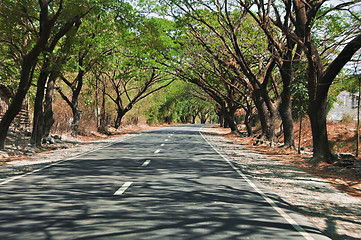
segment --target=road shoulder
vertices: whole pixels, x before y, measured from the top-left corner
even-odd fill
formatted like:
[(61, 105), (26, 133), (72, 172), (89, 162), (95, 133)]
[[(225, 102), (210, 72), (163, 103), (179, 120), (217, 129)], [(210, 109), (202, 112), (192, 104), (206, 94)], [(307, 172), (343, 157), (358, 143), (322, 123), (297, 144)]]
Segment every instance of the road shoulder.
[(272, 191), (307, 217), (318, 227), (334, 239), (358, 239), (361, 234), (361, 223), (360, 219), (361, 207), (361, 200), (351, 196), (335, 188), (325, 180), (314, 176), (293, 165), (287, 165), (278, 160), (267, 157), (253, 150), (247, 149), (224, 138), (204, 128), (202, 132), (207, 140), (234, 163), (264, 186)]

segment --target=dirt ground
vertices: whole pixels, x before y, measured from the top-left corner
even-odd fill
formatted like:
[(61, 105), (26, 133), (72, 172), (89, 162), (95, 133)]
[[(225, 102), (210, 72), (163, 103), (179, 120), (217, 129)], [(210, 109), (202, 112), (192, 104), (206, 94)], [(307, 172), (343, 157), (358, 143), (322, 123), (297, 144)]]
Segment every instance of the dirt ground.
[[(310, 161), (312, 154), (312, 134), (310, 124), (308, 120), (304, 120), (302, 125), (301, 144), (301, 154), (298, 154), (296, 150), (285, 149), (280, 146), (272, 148), (266, 143), (255, 145), (257, 139), (254, 137), (240, 137), (238, 134), (230, 133), (229, 129), (219, 128), (213, 128), (217, 133), (222, 135), (231, 141), (247, 148), (255, 150), (267, 156), (280, 160), (286, 164), (291, 164), (299, 167), (311, 174), (325, 179), (335, 187), (355, 197), (361, 198), (361, 158), (359, 157), (355, 158), (352, 166), (339, 166), (332, 164), (323, 163), (315, 164)], [(355, 154), (356, 146), (355, 125), (354, 123), (328, 122), (328, 135), (331, 148), (333, 152)], [(299, 124), (295, 124), (295, 134), (296, 144), (298, 147), (299, 135)], [(283, 140), (281, 135), (280, 142)]]

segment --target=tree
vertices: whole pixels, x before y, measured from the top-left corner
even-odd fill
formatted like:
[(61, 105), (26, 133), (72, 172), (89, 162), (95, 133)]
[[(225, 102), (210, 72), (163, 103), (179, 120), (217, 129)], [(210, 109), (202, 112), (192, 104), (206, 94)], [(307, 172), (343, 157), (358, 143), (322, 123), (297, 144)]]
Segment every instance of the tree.
[[(275, 128), (274, 123), (277, 116), (277, 102), (273, 99), (279, 97), (275, 82), (272, 74), (274, 70), (276, 63), (274, 56), (267, 51), (267, 43), (264, 36), (258, 32), (254, 30), (254, 23), (247, 15), (247, 10), (232, 3), (216, 1), (211, 1), (207, 3), (200, 1), (191, 2), (187, 1), (174, 2), (174, 4), (178, 10), (173, 12), (183, 12), (190, 31), (194, 33), (195, 38), (206, 50), (210, 54), (221, 64), (225, 66), (229, 66), (231, 71), (238, 76), (238, 81), (242, 84), (244, 88), (248, 88), (258, 110), (262, 126), (263, 137), (271, 141), (276, 141), (275, 136)], [(216, 41), (222, 46), (222, 50), (214, 50), (214, 43)], [(220, 56), (220, 52), (228, 57), (225, 59)], [(210, 37), (213, 42), (208, 40)]]
[(160, 91), (160, 93), (155, 96), (153, 96), (152, 105), (148, 107), (148, 123), (152, 123), (156, 122), (161, 123), (169, 123), (173, 122), (190, 123), (197, 117), (197, 112), (202, 124), (206, 123), (207, 119), (214, 118), (215, 112), (214, 106), (217, 104), (209, 98), (209, 96), (195, 85), (188, 83), (184, 81), (176, 80), (173, 84), (166, 89)]
[[(117, 27), (115, 25), (117, 19), (128, 15), (132, 10), (129, 4), (116, 1), (107, 1), (103, 3), (98, 3), (87, 18), (83, 19), (82, 26), (72, 38), (72, 43), (70, 48), (68, 48), (66, 53), (62, 53), (67, 57), (67, 64), (59, 75), (67, 87), (70, 91), (70, 97), (59, 84), (56, 88), (59, 93), (72, 110), (73, 118), (71, 125), (72, 131), (72, 135), (76, 137), (79, 132), (79, 126), (82, 116), (82, 112), (79, 106), (79, 97), (86, 80), (86, 76), (92, 71), (95, 66), (107, 60), (107, 58), (115, 48), (118, 41), (115, 41), (119, 35)], [(77, 75), (69, 74), (72, 72), (77, 72)], [(107, 8), (107, 12), (103, 10)], [(123, 20), (128, 21), (129, 19)]]
[[(78, 29), (80, 25), (81, 19), (87, 14), (87, 10), (85, 13), (81, 13), (80, 15), (76, 15), (63, 24), (51, 39), (48, 46), (44, 50), (43, 57), (43, 61), (37, 83), (37, 89), (35, 101), (34, 106), (33, 131), (32, 132), (31, 143), (35, 144), (38, 146), (42, 145), (40, 144), (45, 132), (44, 125), (43, 102), (46, 88), (46, 84), (48, 81), (48, 90), (51, 91), (50, 86), (53, 86), (53, 81), (55, 81), (55, 75), (54, 77), (55, 70), (51, 71), (51, 68), (58, 68), (59, 65), (55, 66), (54, 64), (61, 64), (64, 62), (60, 60), (55, 60), (54, 51), (60, 40), (73, 28)], [(51, 80), (50, 80), (49, 76), (53, 73)]]
[(0, 6), (0, 17), (1, 25), (5, 34), (1, 34), (2, 38), (0, 41), (8, 45), (10, 49), (14, 50), (22, 57), (19, 57), (21, 69), (19, 76), (19, 84), (14, 97), (7, 111), (0, 122), (0, 149), (3, 149), (6, 137), (9, 127), (16, 115), (20, 112), (23, 101), (30, 87), (33, 75), (40, 55), (47, 47), (51, 35), (56, 29), (58, 21), (64, 10), (63, 1), (49, 3), (47, 0), (39, 0), (37, 4), (33, 1), (16, 1), (4, 0)]
[[(154, 67), (149, 69), (145, 68), (136, 67), (136, 69), (132, 69), (127, 66), (118, 65), (118, 67), (111, 72), (103, 72), (102, 74), (104, 81), (103, 85), (108, 85), (108, 88), (105, 90), (105, 94), (115, 103), (117, 114), (115, 122), (115, 128), (119, 128), (120, 125), (125, 114), (131, 110), (136, 103), (154, 93), (168, 86), (172, 83), (172, 80), (167, 80), (167, 78), (157, 73), (159, 70)], [(122, 72), (122, 67), (126, 68)]]
[[(309, 102), (308, 114), (310, 118), (313, 138), (313, 159), (317, 161), (324, 161), (331, 163), (335, 160), (331, 152), (328, 141), (326, 124), (327, 102), (328, 90), (337, 75), (352, 57), (361, 47), (361, 34), (351, 26), (351, 32), (344, 33), (349, 40), (343, 48), (341, 52), (337, 53), (333, 52), (333, 56), (327, 59), (322, 59), (319, 45), (317, 43), (317, 35), (313, 32), (316, 20), (326, 16), (336, 10), (340, 10), (355, 3), (357, 1), (352, 1), (345, 3), (326, 9), (321, 8), (327, 2), (323, 0), (311, 1), (293, 0), (293, 6), (295, 15), (291, 14), (291, 9), (286, 8), (288, 15), (295, 17), (295, 29), (291, 29), (279, 22), (277, 24), (286, 34), (300, 45), (307, 58), (308, 64), (308, 80)], [(353, 20), (359, 25), (361, 21), (357, 18)], [(276, 11), (276, 15), (280, 18), (280, 14)], [(327, 48), (335, 49), (335, 47), (327, 46)]]
[(100, 82), (101, 81), (103, 86), (108, 86), (104, 93), (108, 96), (115, 105), (117, 113), (114, 126), (118, 128), (121, 124), (122, 119), (138, 102), (156, 92), (168, 86), (173, 82), (173, 78), (169, 77), (164, 71), (164, 67), (154, 59), (161, 59), (162, 53), (166, 51), (167, 45), (165, 42), (166, 38), (162, 30), (164, 25), (169, 21), (156, 18), (145, 18), (141, 16), (135, 15), (135, 20), (131, 24), (131, 28), (126, 29), (122, 28), (118, 33), (119, 40), (114, 39), (118, 44), (98, 66), (95, 74)]
[[(263, 4), (263, 2), (255, 1), (252, 5), (247, 1), (240, 1), (241, 6), (242, 5), (258, 24), (260, 29), (263, 31), (269, 42), (269, 50), (273, 55), (277, 63), (282, 81), (282, 91), (280, 95), (281, 101), (278, 108), (282, 121), (284, 136), (284, 144), (286, 147), (295, 148), (292, 112), (291, 90), (291, 86), (295, 76), (292, 64), (300, 58), (301, 50), (294, 40), (285, 34), (280, 35), (281, 33), (276, 29), (277, 27), (272, 23), (279, 20), (279, 23), (290, 28), (294, 23), (286, 16), (283, 20), (279, 18), (276, 20), (272, 19), (271, 15), (272, 9), (272, 1), (269, 1), (270, 4)], [(283, 2), (288, 10), (291, 6), (291, 1)]]

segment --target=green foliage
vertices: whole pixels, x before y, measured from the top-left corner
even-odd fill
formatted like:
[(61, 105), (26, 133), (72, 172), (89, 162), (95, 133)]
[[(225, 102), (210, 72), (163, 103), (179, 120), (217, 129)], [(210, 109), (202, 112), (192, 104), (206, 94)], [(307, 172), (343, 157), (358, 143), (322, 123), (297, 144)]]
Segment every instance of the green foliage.
[[(165, 77), (159, 84), (169, 81), (175, 74), (182, 80), (148, 98), (137, 110), (139, 115), (145, 111), (149, 122), (189, 121), (196, 114), (205, 110), (214, 113), (215, 104), (201, 89), (189, 84), (196, 79), (201, 79), (197, 86), (206, 86), (210, 93), (236, 104), (242, 101), (241, 92), (247, 95), (251, 94), (242, 83), (249, 81), (244, 76), (237, 60), (234, 45), (238, 44), (244, 58), (238, 61), (245, 61), (256, 78), (261, 77), (267, 60), (275, 53), (270, 51), (272, 46), (251, 16), (242, 17), (242, 7), (235, 1), (228, 2), (227, 12), (222, 4), (220, 8), (216, 7), (217, 1), (136, 0), (132, 1), (110, 0), (86, 0), (82, 1), (68, 0), (64, 3), (60, 18), (56, 21), (54, 32), (59, 29), (71, 18), (78, 14), (86, 14), (77, 30), (75, 26), (61, 40), (52, 54), (45, 52), (40, 58), (39, 64), (34, 70), (34, 79), (39, 76), (39, 66), (46, 57), (54, 59), (61, 58), (67, 59), (64, 66), (59, 66), (63, 74), (74, 76), (78, 70), (87, 71), (85, 85), (82, 95), (83, 106), (94, 107), (96, 80), (103, 79), (108, 96), (114, 96), (116, 89), (124, 91), (126, 84), (130, 89), (127, 95), (122, 95), (121, 103), (126, 104), (152, 73), (151, 69), (156, 69), (158, 74)], [(17, 89), (20, 71), (21, 57), (34, 46), (40, 31), (38, 2), (34, 0), (1, 0), (0, 7), (0, 82)], [(354, 32), (355, 23), (360, 17), (360, 12), (336, 11), (328, 13), (330, 6), (320, 8), (318, 15), (323, 17), (312, 22), (313, 37), (325, 63), (333, 59), (343, 45), (337, 46), (341, 36), (349, 39)], [(298, 61), (295, 65), (296, 80), (292, 83), (293, 116), (299, 117), (307, 113), (308, 97), (306, 65)], [(346, 72), (334, 82), (330, 89), (329, 102), (331, 106), (340, 92), (346, 90), (354, 93), (358, 91), (358, 80), (350, 73)], [(59, 9), (59, 1), (49, 1), (49, 15), (53, 16)], [(281, 39), (282, 32), (271, 24), (270, 30)], [(118, 86), (114, 87), (107, 76), (112, 74)], [(86, 55), (83, 65), (79, 65), (79, 56)], [(274, 70), (273, 77), (277, 82), (279, 73)], [(33, 86), (28, 95), (33, 98), (35, 90)], [(276, 97), (276, 93), (270, 93), (270, 97)], [(55, 60), (51, 67), (57, 66)], [(270, 81), (268, 89), (273, 88)], [(276, 2), (281, 8), (282, 2)], [(238, 90), (233, 89), (229, 86), (235, 86)], [(156, 83), (151, 89), (157, 88)], [(229, 27), (229, 22), (234, 28)]]
[(182, 81), (177, 81), (166, 89), (164, 91), (160, 92), (158, 96), (154, 96), (152, 100), (153, 104), (148, 108), (147, 115), (147, 122), (150, 123), (178, 122), (188, 123), (192, 122), (193, 118), (197, 116), (202, 110), (206, 110), (209, 114), (214, 115), (214, 108), (215, 104), (208, 100), (204, 99), (204, 96), (200, 95), (201, 93), (197, 92), (196, 88), (192, 85), (190, 85)]
[(301, 117), (306, 114), (308, 107), (308, 98), (309, 98), (307, 86), (307, 75), (306, 71), (305, 64), (304, 62), (296, 62), (298, 63), (294, 63), (295, 73), (295, 79), (292, 83), (291, 85), (292, 103), (293, 109), (292, 107), (293, 117), (297, 118)]

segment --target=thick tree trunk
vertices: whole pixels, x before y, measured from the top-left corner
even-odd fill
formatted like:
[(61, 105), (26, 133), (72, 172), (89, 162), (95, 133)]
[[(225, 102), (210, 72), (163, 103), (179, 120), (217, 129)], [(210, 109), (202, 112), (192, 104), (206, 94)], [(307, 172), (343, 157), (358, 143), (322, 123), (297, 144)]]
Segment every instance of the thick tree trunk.
[(192, 124), (195, 124), (197, 115), (195, 114), (193, 114), (192, 117)]
[(236, 109), (232, 108), (225, 108), (223, 112), (225, 122), (226, 122), (228, 128), (230, 128), (232, 132), (236, 132), (238, 131), (238, 127), (235, 120), (235, 113)]
[(33, 127), (33, 129), (31, 139), (31, 144), (35, 144), (37, 146), (41, 146), (41, 142), (43, 135), (43, 102), (45, 91), (45, 87), (48, 75), (49, 75), (48, 69), (49, 67), (49, 61), (45, 60), (40, 73), (37, 84), (37, 88), (34, 106)]
[(82, 111), (78, 108), (78, 104), (76, 102), (72, 108), (73, 117), (73, 121), (71, 127), (72, 132), (71, 135), (76, 138), (79, 133), (79, 127), (82, 115)]
[(294, 125), (293, 127), (292, 109), (291, 94), (291, 93), (289, 84), (284, 82), (283, 91), (281, 94), (281, 103), (279, 107), (279, 111), (282, 121), (284, 132), (284, 143), (285, 147), (291, 148), (295, 148)]
[(269, 141), (274, 141), (275, 139), (275, 131), (274, 116), (271, 116), (264, 100), (260, 95), (260, 90), (255, 90), (254, 93), (254, 99), (255, 105), (258, 111), (258, 114), (260, 119), (262, 130), (262, 134), (261, 138), (263, 138)]
[[(280, 69), (283, 86), (283, 90), (281, 94), (281, 102), (279, 107), (279, 111), (282, 121), (284, 132), (284, 143), (285, 147), (295, 149), (294, 125), (293, 124), (292, 111), (291, 90), (290, 86), (294, 79), (293, 60), (292, 61), (293, 55), (293, 49), (295, 44), (290, 40), (288, 40), (288, 49), (287, 53), (284, 58), (282, 66)], [(297, 50), (297, 56), (301, 50)], [(298, 58), (298, 56), (295, 57)]]
[(216, 114), (218, 117), (220, 127), (224, 128), (224, 118), (222, 113), (222, 109), (221, 108), (217, 108), (219, 109), (216, 109)]
[(124, 115), (127, 113), (122, 110), (123, 109), (118, 109), (117, 111), (117, 115), (115, 123), (115, 127), (117, 130), (120, 126), (122, 122), (122, 120), (124, 116)]
[(40, 47), (38, 45), (38, 49), (34, 49), (26, 56), (25, 56), (23, 60), (21, 73), (19, 86), (15, 95), (8, 109), (4, 115), (0, 122), (0, 149), (4, 148), (6, 138), (8, 130), (13, 120), (17, 115), (20, 111), (24, 100), (27, 93), (30, 87), (33, 69), (36, 64), (38, 60), (38, 57), (41, 51)]
[(323, 100), (319, 99), (315, 101), (310, 101), (309, 109), (308, 114), (310, 118), (312, 132), (313, 140), (313, 159), (316, 161), (324, 161), (328, 163), (333, 163), (335, 159), (331, 152), (329, 145), (327, 133), (326, 116), (326, 111), (327, 101), (325, 97)]
[(17, 115), (20, 111), (23, 103), (23, 101), (29, 88), (30, 87), (23, 86), (19, 86), (19, 88), (8, 109), (5, 114), (2, 118), (0, 122), (0, 149), (4, 149), (7, 133), (11, 124), (13, 120)]
[(207, 121), (209, 117), (209, 114), (207, 113), (200, 113), (199, 115), (201, 122), (201, 124), (205, 124)]

